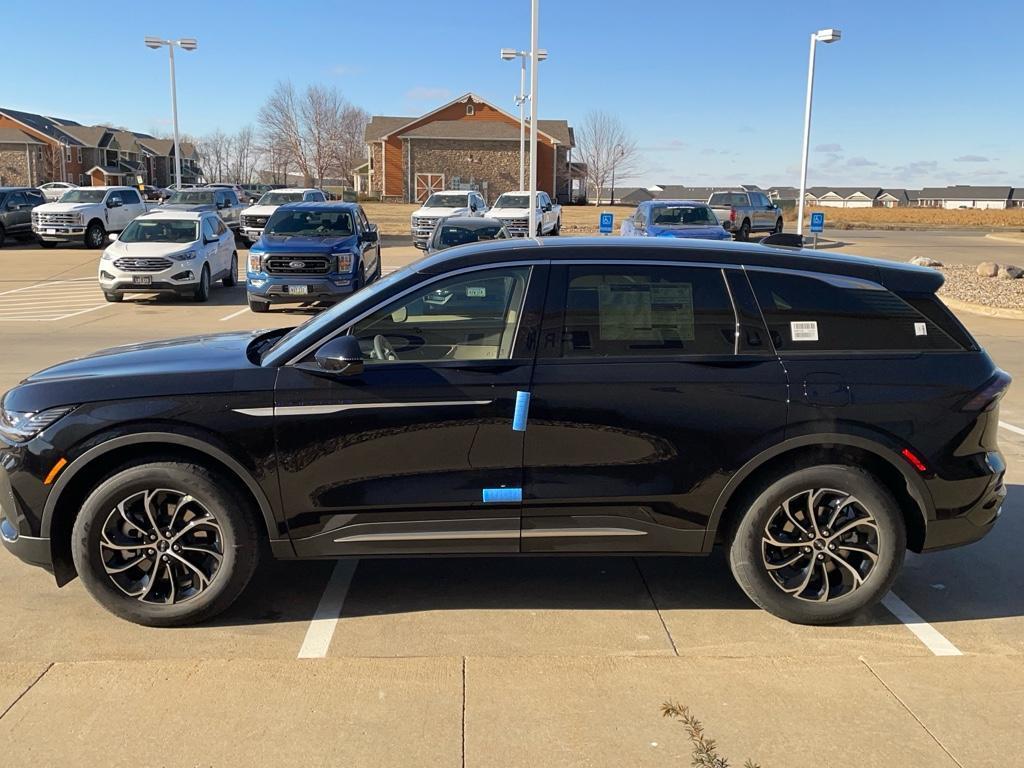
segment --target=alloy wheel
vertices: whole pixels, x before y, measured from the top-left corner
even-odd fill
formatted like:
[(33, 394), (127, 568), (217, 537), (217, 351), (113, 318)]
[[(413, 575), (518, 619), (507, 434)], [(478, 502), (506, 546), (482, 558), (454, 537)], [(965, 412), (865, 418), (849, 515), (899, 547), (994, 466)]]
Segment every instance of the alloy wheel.
[(145, 603), (160, 604), (176, 604), (191, 600), (206, 591), (217, 576), (224, 558), (224, 538), (220, 523), (206, 507), (188, 493), (165, 488), (136, 492), (119, 502), (109, 513), (101, 529), (99, 545), (103, 568), (114, 585), (126, 595)]
[(874, 517), (862, 502), (850, 494), (835, 488), (806, 489), (785, 500), (770, 516), (763, 530), (761, 546), (763, 565), (773, 581), (782, 591), (798, 599), (813, 602), (826, 602), (849, 594), (861, 587), (879, 561), (879, 546), (878, 525)]

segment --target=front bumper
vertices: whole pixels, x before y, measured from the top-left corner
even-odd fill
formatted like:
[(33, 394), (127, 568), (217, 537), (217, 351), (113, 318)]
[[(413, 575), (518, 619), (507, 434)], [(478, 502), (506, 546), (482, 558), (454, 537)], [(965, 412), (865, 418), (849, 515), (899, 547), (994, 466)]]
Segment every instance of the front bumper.
[(26, 563), (52, 570), (50, 539), (37, 536), (29, 517), (19, 503), (19, 498), (14, 492), (8, 470), (14, 470), (20, 463), (16, 456), (15, 449), (0, 450), (0, 539), (7, 550)]
[[(247, 276), (247, 292), (249, 297), (273, 303), (288, 303), (335, 302), (353, 293), (356, 288), (355, 281), (350, 275), (304, 276), (293, 276), (285, 277), (249, 272)], [(296, 289), (306, 288), (302, 294)]]
[(191, 294), (198, 284), (203, 265), (202, 261), (195, 259), (190, 261), (174, 262), (169, 268), (152, 272), (131, 272), (118, 269), (109, 261), (101, 262), (99, 270), (99, 286), (106, 292), (173, 292), (181, 294)]
[(65, 242), (83, 237), (86, 230), (85, 225), (51, 225), (43, 226), (33, 224), (32, 229), (33, 233), (39, 238), (45, 241), (52, 242)]
[(243, 226), (241, 228), (241, 234), (245, 237), (253, 242), (259, 240), (263, 233), (263, 228), (259, 228)]

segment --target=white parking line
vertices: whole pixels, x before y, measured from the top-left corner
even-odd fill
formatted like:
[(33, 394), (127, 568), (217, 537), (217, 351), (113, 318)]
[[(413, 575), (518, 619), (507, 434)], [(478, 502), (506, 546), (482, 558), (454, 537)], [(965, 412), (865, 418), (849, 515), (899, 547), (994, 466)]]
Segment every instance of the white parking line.
[(220, 317), (220, 322), (226, 321), (250, 311), (248, 307), (245, 307), (235, 312), (221, 318)]
[(1024, 436), (1024, 428), (1019, 427), (1006, 422), (1000, 421), (998, 423), (999, 427), (1000, 427), (1014, 433)]
[(50, 322), (59, 321), (104, 308), (109, 304), (100, 300), (100, 289), (94, 277), (65, 280), (55, 280), (23, 286), (0, 293), (0, 322)]
[(358, 565), (358, 559), (337, 561), (316, 610), (298, 654), (298, 658), (324, 658), (327, 653), (355, 571)]
[(950, 641), (891, 591), (882, 599), (882, 604), (914, 634), (935, 656), (961, 656), (962, 652)]

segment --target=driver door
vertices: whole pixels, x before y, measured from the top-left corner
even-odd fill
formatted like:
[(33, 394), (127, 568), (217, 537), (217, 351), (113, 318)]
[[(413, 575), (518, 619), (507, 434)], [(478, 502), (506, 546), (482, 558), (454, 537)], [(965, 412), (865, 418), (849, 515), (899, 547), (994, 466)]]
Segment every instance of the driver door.
[(365, 361), (362, 373), (343, 375), (320, 370), (311, 356), (281, 369), (277, 385), (275, 423), (283, 502), (296, 553), (307, 556), (388, 553), (487, 553), (519, 551), (523, 433), (512, 428), (518, 393), (529, 391), (540, 314), (547, 277), (546, 264), (517, 264), (503, 267), (484, 267), (428, 280), (373, 311), (344, 330), (357, 338)]

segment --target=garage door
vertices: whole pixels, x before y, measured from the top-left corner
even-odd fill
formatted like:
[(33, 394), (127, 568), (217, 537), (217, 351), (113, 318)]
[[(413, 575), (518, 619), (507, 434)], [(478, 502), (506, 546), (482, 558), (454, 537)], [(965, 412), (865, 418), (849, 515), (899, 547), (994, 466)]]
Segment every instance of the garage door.
[(431, 194), (444, 190), (445, 177), (443, 174), (423, 173), (417, 173), (415, 176), (415, 202), (423, 203)]

